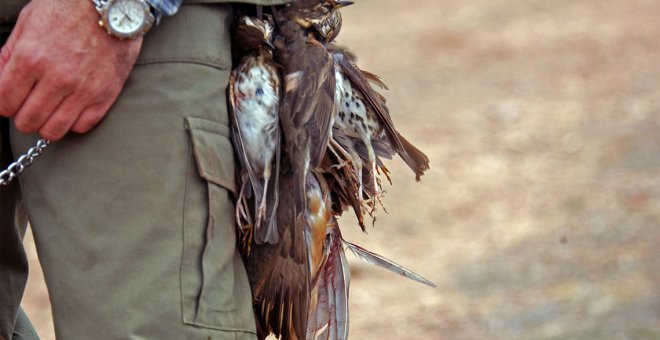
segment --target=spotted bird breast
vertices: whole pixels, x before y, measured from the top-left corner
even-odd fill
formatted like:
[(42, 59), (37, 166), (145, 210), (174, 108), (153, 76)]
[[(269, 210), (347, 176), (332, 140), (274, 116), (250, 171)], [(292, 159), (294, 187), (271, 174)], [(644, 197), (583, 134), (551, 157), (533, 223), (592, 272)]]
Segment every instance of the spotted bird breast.
[(271, 160), (274, 153), (274, 147), (277, 143), (279, 96), (280, 83), (277, 69), (262, 56), (245, 58), (237, 70), (237, 78), (234, 85), (235, 100), (236, 104), (235, 111), (239, 128), (243, 137), (243, 147), (252, 164), (264, 170), (265, 164)]
[(382, 124), (380, 124), (375, 113), (372, 109), (365, 104), (366, 101), (362, 93), (354, 89), (349, 80), (340, 72), (336, 72), (337, 81), (335, 97), (338, 108), (338, 113), (334, 123), (333, 130), (338, 134), (353, 138), (373, 140), (377, 140), (383, 138), (385, 133)]

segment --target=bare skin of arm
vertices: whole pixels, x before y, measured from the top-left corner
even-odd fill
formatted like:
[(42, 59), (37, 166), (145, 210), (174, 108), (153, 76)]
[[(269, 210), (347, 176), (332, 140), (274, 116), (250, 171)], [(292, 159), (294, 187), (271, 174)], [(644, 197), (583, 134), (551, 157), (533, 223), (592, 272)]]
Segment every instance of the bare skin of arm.
[(0, 54), (0, 116), (12, 118), (18, 130), (25, 133), (38, 132), (42, 137), (54, 141), (60, 139), (68, 132), (84, 133), (92, 129), (105, 115), (118, 96), (138, 56), (142, 43), (142, 38), (121, 41), (109, 35), (97, 25), (99, 17), (90, 0), (33, 0), (23, 10), (12, 33)]

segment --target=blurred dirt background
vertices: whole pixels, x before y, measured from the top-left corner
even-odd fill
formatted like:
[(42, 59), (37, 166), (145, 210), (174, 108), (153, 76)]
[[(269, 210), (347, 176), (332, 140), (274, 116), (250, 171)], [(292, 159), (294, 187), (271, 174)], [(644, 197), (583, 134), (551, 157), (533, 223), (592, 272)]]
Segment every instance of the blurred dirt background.
[[(394, 181), (385, 200), (389, 215), (382, 213), (368, 235), (362, 235), (351, 218), (342, 219), (346, 238), (395, 260), (436, 282), (438, 288), (432, 289), (352, 260), (351, 339), (660, 339), (660, 2), (656, 0), (494, 0), (438, 1), (356, 0), (357, 4), (344, 10), (345, 25), (339, 41), (357, 53), (361, 67), (381, 75), (392, 89), (386, 94), (397, 127), (430, 156), (432, 168), (419, 184), (400, 161), (390, 162)], [(34, 261), (25, 304), (43, 339), (53, 339), (48, 300), (32, 244), (27, 240)]]

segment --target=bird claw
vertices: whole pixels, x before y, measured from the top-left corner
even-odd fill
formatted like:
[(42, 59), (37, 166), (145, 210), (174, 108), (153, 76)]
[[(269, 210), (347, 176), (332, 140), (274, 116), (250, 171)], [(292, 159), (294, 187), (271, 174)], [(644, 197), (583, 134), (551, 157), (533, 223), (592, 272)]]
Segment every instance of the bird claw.
[(351, 162), (347, 160), (341, 160), (339, 163), (331, 165), (330, 169), (342, 169), (342, 168), (351, 166)]
[(351, 156), (340, 144), (333, 139), (331, 139), (329, 145), (328, 149), (335, 155), (339, 163), (331, 165), (331, 169), (340, 169), (348, 166), (352, 166)]
[(254, 232), (252, 227), (247, 228), (243, 229), (243, 233), (242, 240), (241, 240), (243, 248), (246, 254), (250, 254), (253, 237)]
[(385, 175), (390, 185), (393, 185), (392, 180), (391, 178), (389, 169), (388, 169), (383, 165), (381, 165), (376, 167), (377, 170), (379, 175), (380, 175), (382, 170), (382, 174)]

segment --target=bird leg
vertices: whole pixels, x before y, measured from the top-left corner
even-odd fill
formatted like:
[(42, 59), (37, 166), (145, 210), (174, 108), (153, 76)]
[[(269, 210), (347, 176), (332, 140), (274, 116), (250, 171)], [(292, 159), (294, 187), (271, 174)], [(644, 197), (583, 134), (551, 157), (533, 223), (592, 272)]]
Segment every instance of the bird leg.
[(370, 202), (371, 208), (370, 215), (375, 222), (376, 209), (379, 202), (380, 202), (381, 188), (380, 182), (378, 176), (378, 169), (376, 165), (376, 156), (372, 146), (370, 140), (363, 140), (368, 152), (369, 164), (371, 169), (370, 170), (373, 182), (373, 192), (371, 196)]
[(358, 187), (358, 192), (361, 200), (365, 200), (363, 198), (363, 192), (366, 193), (364, 189), (363, 182), (363, 163), (360, 157), (355, 151), (354, 149), (350, 149), (351, 157), (352, 158), (355, 165), (355, 172), (358, 179), (359, 186)]
[(381, 169), (382, 171), (382, 175), (383, 173), (386, 177), (390, 185), (392, 185), (392, 181), (390, 176), (390, 172), (389, 169), (386, 168), (385, 165), (381, 165), (377, 168), (380, 176)]
[(236, 221), (241, 228), (242, 229), (247, 229), (243, 227), (252, 225), (252, 221), (248, 212), (247, 203), (244, 193), (245, 193), (247, 182), (247, 178), (243, 178), (242, 185), (240, 191), (239, 197), (237, 201), (236, 210)]
[(257, 215), (257, 225), (260, 226), (261, 222), (264, 218), (266, 214), (266, 201), (268, 189), (270, 174), (271, 176), (271, 164), (272, 163), (268, 162), (265, 167), (263, 174), (264, 182), (264, 187), (260, 203), (259, 204)]
[(331, 151), (336, 157), (339, 162), (338, 164), (334, 164), (330, 167), (339, 169), (346, 166), (350, 166), (351, 162), (348, 161), (351, 157), (341, 145), (333, 139), (331, 138), (328, 146)]
[(236, 217), (236, 222), (239, 226), (240, 230), (242, 234), (242, 239), (241, 241), (244, 248), (249, 255), (250, 250), (250, 246), (252, 241), (253, 235), (253, 224), (249, 215), (247, 206), (247, 202), (244, 195), (246, 188), (247, 182), (247, 175), (244, 175), (242, 179), (242, 184), (240, 190), (239, 198), (238, 198), (235, 211)]

